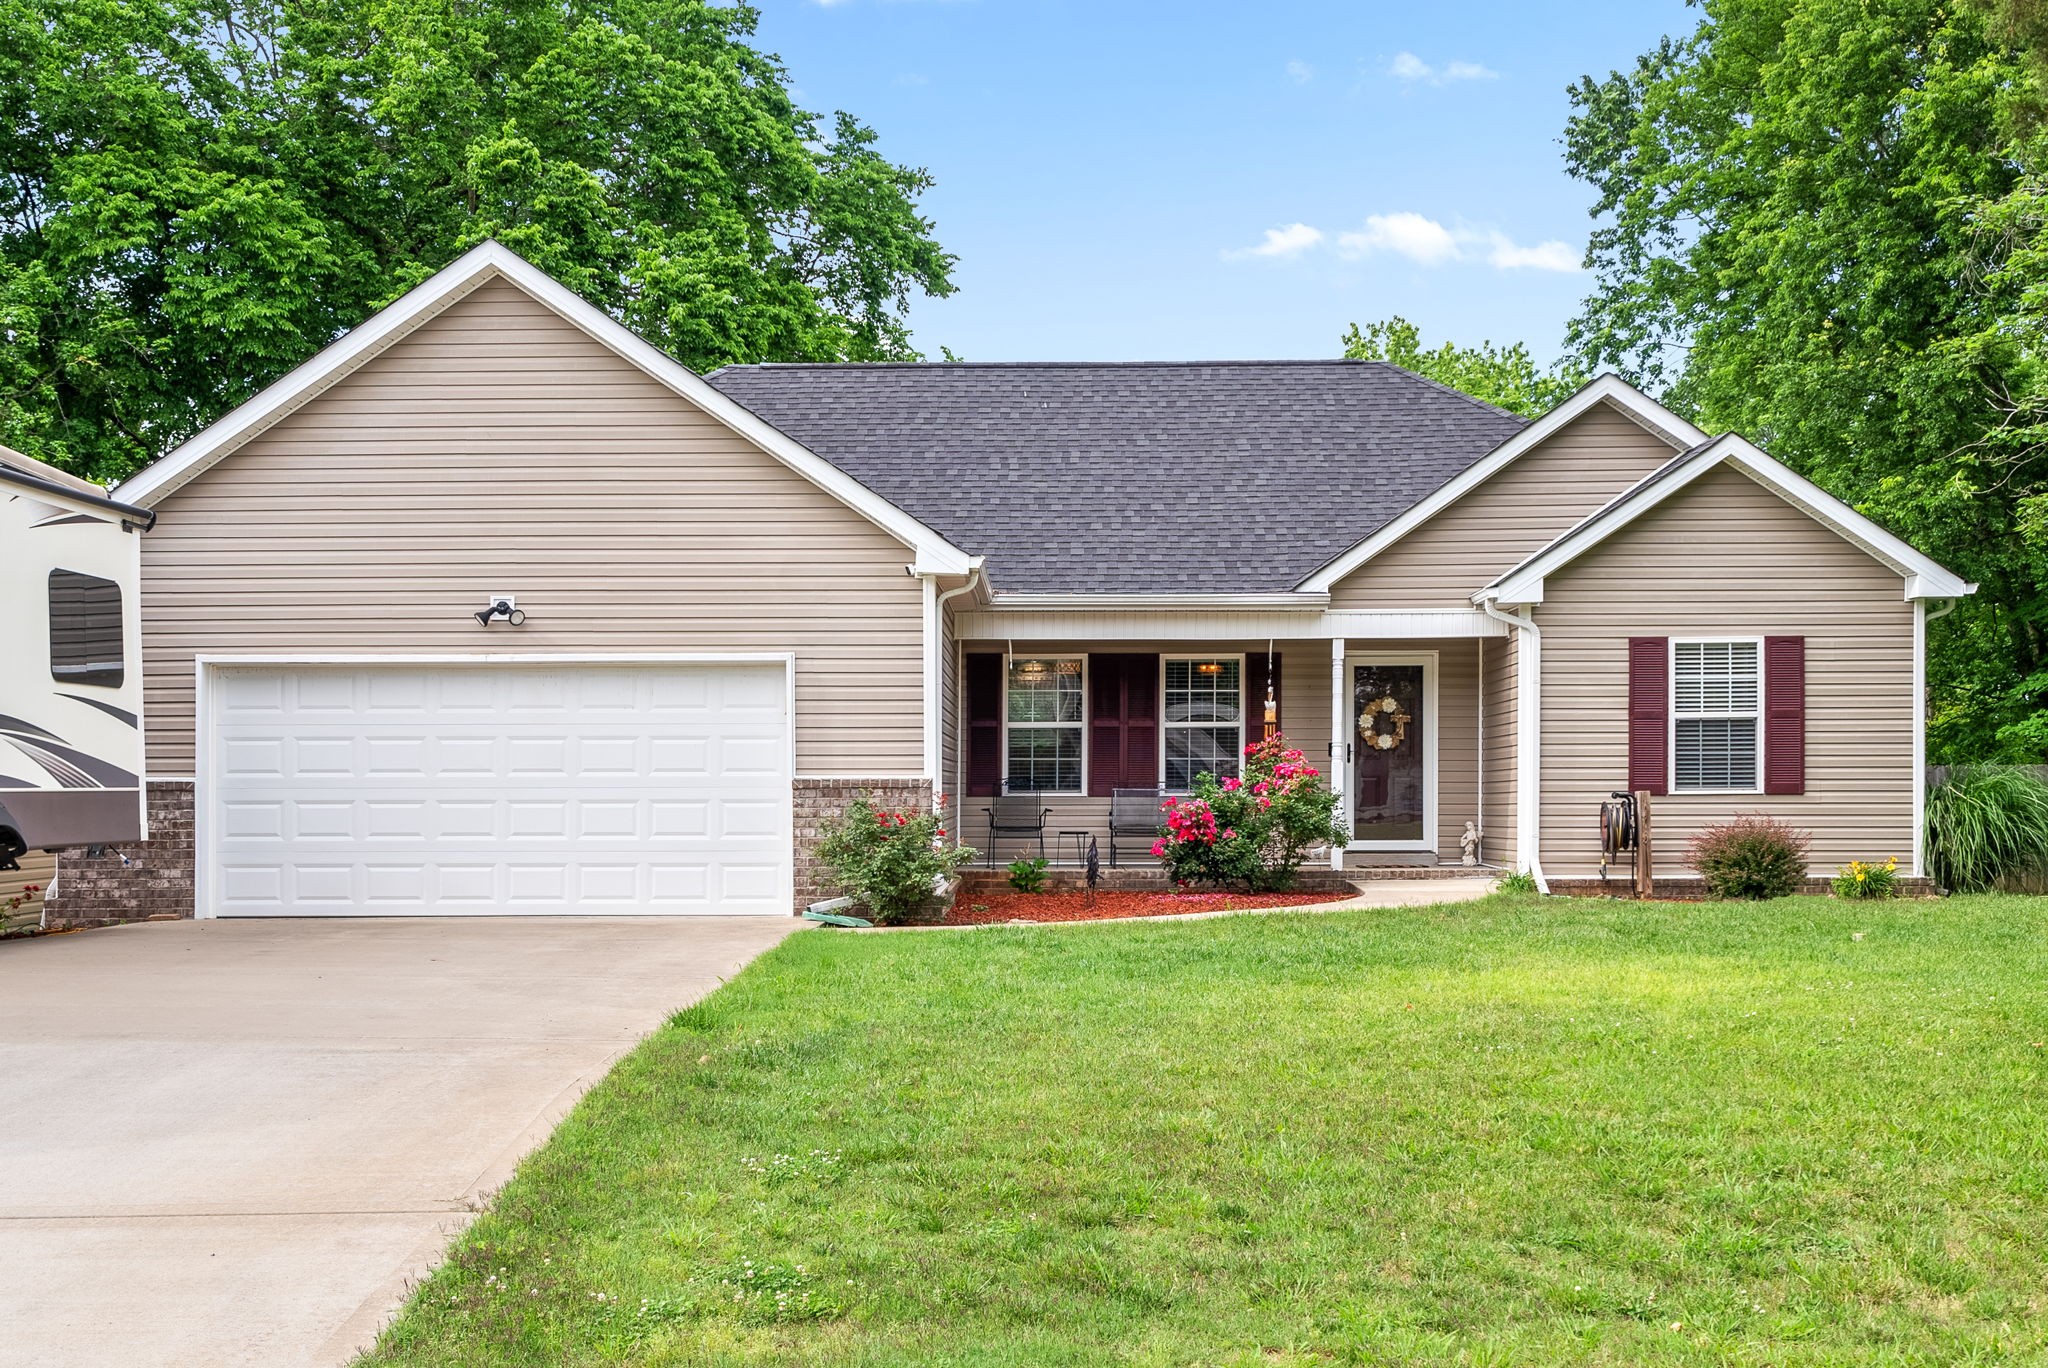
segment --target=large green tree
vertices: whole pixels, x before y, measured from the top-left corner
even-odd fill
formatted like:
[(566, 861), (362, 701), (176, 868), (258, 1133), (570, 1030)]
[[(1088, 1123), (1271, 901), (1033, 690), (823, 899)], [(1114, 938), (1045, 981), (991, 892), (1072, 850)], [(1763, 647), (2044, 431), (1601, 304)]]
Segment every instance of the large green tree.
[(1984, 586), (1931, 631), (1935, 759), (2042, 758), (2047, 737), (2040, 699), (2048, 663), (2048, 548), (2041, 362), (2040, 195), (2023, 196), (2036, 146), (2022, 126), (2035, 86), (2023, 53), (1999, 20), (1956, 0), (1705, 0), (1703, 21), (1689, 38), (1665, 40), (1630, 70), (1578, 83), (1566, 139), (1568, 166), (1598, 192), (1589, 260), (1597, 284), (1570, 336), (1587, 369), (1616, 368), (1712, 429), (1741, 429), (1831, 491)]
[(755, 10), (692, 0), (0, 0), (0, 440), (86, 475), (118, 477), (183, 439), (478, 241), (499, 238), (697, 369), (735, 361), (872, 359), (911, 356), (903, 315), (911, 293), (948, 294), (950, 261), (916, 207), (928, 177), (878, 155), (874, 133), (843, 112), (828, 122), (796, 106), (778, 60), (751, 47)]
[(1341, 339), (1344, 357), (1389, 362), (1496, 406), (1529, 417), (1538, 417), (1583, 384), (1586, 375), (1570, 363), (1546, 369), (1538, 365), (1522, 342), (1499, 347), (1489, 340), (1474, 347), (1459, 346), (1447, 340), (1432, 348), (1423, 347), (1419, 328), (1399, 315), (1361, 327), (1353, 323)]

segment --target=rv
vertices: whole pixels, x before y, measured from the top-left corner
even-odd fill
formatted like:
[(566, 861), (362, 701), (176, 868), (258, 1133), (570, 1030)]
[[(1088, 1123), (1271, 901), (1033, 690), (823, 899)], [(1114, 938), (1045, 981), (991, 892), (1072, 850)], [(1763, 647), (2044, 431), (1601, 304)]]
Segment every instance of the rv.
[(145, 839), (143, 704), (139, 617), (140, 536), (154, 524), (153, 512), (116, 501), (97, 485), (0, 446), (0, 677), (0, 870), (14, 869), (24, 851), (79, 845), (113, 845)]

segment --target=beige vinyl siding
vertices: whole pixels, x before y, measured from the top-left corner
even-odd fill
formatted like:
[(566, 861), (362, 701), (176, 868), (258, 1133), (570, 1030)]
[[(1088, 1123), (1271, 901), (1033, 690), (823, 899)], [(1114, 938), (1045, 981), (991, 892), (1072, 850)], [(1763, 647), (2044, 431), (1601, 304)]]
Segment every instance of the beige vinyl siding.
[(1512, 869), (1517, 859), (1516, 802), (1517, 767), (1516, 744), (1516, 715), (1518, 704), (1517, 653), (1520, 645), (1517, 636), (1484, 640), (1481, 644), (1484, 735), (1483, 746), (1484, 784), (1481, 858), (1487, 863)]
[[(193, 655), (202, 653), (795, 652), (798, 773), (810, 775), (916, 775), (922, 772), (921, 589), (905, 571), (910, 550), (506, 282), (495, 277), (166, 499), (144, 550), (143, 594), (151, 772), (193, 772)], [(526, 625), (480, 627), (470, 616), (496, 590), (516, 594)]]
[(1469, 608), (1471, 595), (1668, 460), (1675, 453), (1667, 443), (1608, 405), (1598, 405), (1516, 459), (1333, 587), (1331, 606), (1338, 609)]
[(1898, 575), (1732, 468), (1722, 466), (1549, 579), (1537, 619), (1543, 631), (1542, 859), (1549, 876), (1582, 876), (1598, 873), (1597, 807), (1610, 790), (1626, 786), (1628, 637), (1802, 635), (1806, 640), (1806, 793), (1796, 796), (1674, 794), (1654, 800), (1653, 829), (1659, 876), (1684, 876), (1686, 843), (1701, 826), (1747, 810), (1769, 812), (1813, 834), (1812, 870), (1824, 874), (1850, 859), (1912, 858), (1913, 732), (1920, 716), (1912, 685), (1913, 615)]

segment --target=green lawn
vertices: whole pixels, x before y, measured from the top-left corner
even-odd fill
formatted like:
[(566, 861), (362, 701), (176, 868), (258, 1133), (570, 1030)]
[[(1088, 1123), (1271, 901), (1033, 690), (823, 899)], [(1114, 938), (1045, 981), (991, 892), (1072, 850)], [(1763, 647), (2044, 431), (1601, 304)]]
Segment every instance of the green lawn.
[(1649, 905), (1500, 898), (1453, 907), (1164, 923), (795, 937), (631, 1055), (528, 1163), (366, 1361), (377, 1364), (1292, 1365), (1325, 1364), (1997, 1364), (2048, 1359), (2048, 899), (1988, 897), (1894, 904)]

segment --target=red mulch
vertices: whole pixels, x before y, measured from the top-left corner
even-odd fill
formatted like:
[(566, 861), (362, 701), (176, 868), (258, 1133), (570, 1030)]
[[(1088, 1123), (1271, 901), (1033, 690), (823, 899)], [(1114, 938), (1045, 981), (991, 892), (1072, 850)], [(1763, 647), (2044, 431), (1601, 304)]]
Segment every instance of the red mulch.
[(960, 898), (945, 919), (948, 925), (1005, 923), (1010, 921), (1067, 922), (1293, 906), (1340, 901), (1356, 896), (1354, 892), (1322, 891), (1258, 894), (1230, 893), (1171, 893), (1100, 891), (1091, 896), (1085, 893), (1026, 894), (1011, 892)]

